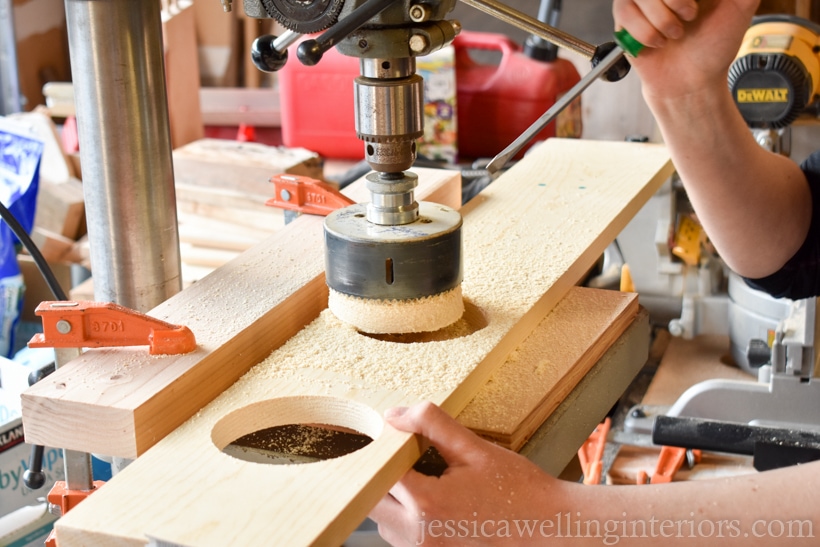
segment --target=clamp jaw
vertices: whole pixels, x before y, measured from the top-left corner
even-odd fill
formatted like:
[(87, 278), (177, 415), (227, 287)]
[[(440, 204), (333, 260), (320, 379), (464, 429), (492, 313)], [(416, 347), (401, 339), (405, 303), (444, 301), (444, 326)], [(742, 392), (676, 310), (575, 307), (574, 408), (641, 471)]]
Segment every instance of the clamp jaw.
[[(81, 354), (81, 348), (148, 345), (152, 355), (189, 353), (197, 347), (193, 332), (187, 327), (170, 324), (116, 304), (84, 301), (46, 301), (39, 304), (34, 313), (42, 318), (43, 333), (34, 335), (28, 345), (33, 348), (56, 348), (56, 365), (59, 366)], [(88, 454), (64, 449), (65, 474), (66, 480), (56, 482), (47, 496), (52, 512), (62, 516), (103, 485), (105, 481), (92, 481), (90, 458)], [(33, 488), (41, 487), (45, 479), (42, 472), (42, 446), (34, 446), (30, 465), (24, 477), (26, 484)], [(57, 547), (56, 537), (53, 530), (45, 542), (46, 547)]]

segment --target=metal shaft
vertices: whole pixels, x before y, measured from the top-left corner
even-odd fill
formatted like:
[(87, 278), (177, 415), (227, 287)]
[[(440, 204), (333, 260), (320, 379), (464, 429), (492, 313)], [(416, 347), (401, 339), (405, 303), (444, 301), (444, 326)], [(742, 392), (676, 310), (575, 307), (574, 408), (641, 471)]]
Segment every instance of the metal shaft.
[[(73, 490), (89, 491), (93, 489), (93, 476), (90, 455), (79, 451), (63, 449), (65, 480), (68, 489)], [(80, 356), (82, 352), (80, 348), (55, 348), (55, 368), (59, 368), (74, 359)]]
[(12, 6), (12, 0), (0, 0), (0, 115), (7, 115), (19, 112), (22, 110), (17, 64), (17, 59)]
[(115, 302), (145, 313), (181, 289), (180, 259), (164, 69), (160, 3), (155, 1), (115, 0), (66, 0), (66, 14), (81, 154), (92, 266), (96, 300)]
[(523, 30), (546, 40), (556, 45), (573, 51), (587, 59), (592, 59), (596, 50), (596, 46), (581, 40), (556, 28), (551, 26), (495, 0), (460, 0), (464, 3)]

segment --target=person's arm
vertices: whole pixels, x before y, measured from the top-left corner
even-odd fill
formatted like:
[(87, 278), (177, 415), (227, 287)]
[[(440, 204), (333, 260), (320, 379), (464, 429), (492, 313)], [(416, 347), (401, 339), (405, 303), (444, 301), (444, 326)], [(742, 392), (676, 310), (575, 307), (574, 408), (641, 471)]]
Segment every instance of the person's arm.
[(675, 165), (701, 222), (726, 263), (740, 275), (751, 278), (764, 277), (778, 270), (799, 248), (805, 239), (812, 214), (811, 200), (805, 177), (797, 165), (787, 158), (766, 151), (756, 143), (735, 105), (727, 84), (727, 74), (759, 0), (669, 0), (614, 0), (613, 9), (616, 27), (625, 28), (646, 47), (631, 63), (641, 79), (644, 96), (658, 123)]
[(548, 545), (664, 545), (744, 545), (816, 545), (820, 536), (820, 515), (816, 504), (820, 490), (820, 462), (728, 479), (639, 486), (590, 486), (553, 479), (522, 456), (480, 439), (433, 404), (422, 403), (407, 409), (392, 409), (385, 417), (393, 427), (422, 435), (442, 454), (449, 466), (441, 478), (425, 476), (411, 470), (371, 512), (383, 538), (395, 546)]

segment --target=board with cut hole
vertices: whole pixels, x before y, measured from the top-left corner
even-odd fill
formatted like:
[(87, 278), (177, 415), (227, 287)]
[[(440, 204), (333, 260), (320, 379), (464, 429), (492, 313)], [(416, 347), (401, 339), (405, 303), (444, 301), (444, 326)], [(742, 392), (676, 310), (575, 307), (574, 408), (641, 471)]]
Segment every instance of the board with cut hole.
[[(58, 522), (56, 528), (61, 547), (77, 545), (144, 545), (149, 537), (182, 545), (339, 545), (421, 453), (418, 439), (384, 426), (381, 416), (386, 408), (429, 399), (456, 416), (494, 372), (584, 274), (622, 228), (673, 171), (665, 148), (650, 144), (549, 139), (464, 207), (464, 290), (467, 312), (460, 322), (430, 340), (371, 338), (336, 320), (327, 310), (210, 403)], [(335, 459), (300, 465), (268, 465), (243, 461), (221, 450), (242, 435), (274, 426), (293, 424), (323, 424), (355, 430), (375, 440), (357, 451)], [(261, 282), (267, 273), (262, 266), (247, 273)]]

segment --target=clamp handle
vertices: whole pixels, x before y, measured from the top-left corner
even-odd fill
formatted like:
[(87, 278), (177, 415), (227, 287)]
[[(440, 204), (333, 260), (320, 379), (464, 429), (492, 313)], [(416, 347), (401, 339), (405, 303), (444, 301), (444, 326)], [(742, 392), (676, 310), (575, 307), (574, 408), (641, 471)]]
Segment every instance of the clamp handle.
[(640, 52), (644, 49), (644, 45), (634, 38), (624, 27), (614, 32), (614, 40), (626, 53), (632, 57), (637, 57)]
[(342, 194), (330, 185), (318, 180), (303, 176), (282, 174), (271, 177), (270, 181), (275, 185), (275, 197), (266, 201), (266, 205), (304, 213), (325, 216), (337, 209), (349, 206), (356, 202)]
[(104, 303), (84, 301), (46, 301), (39, 304), (34, 313), (42, 318), (44, 332), (33, 337), (29, 343), (29, 347), (54, 347), (65, 348), (130, 346), (149, 345), (151, 354), (182, 354), (192, 352), (196, 347), (195, 337), (191, 330), (184, 326), (174, 325), (113, 303)]

